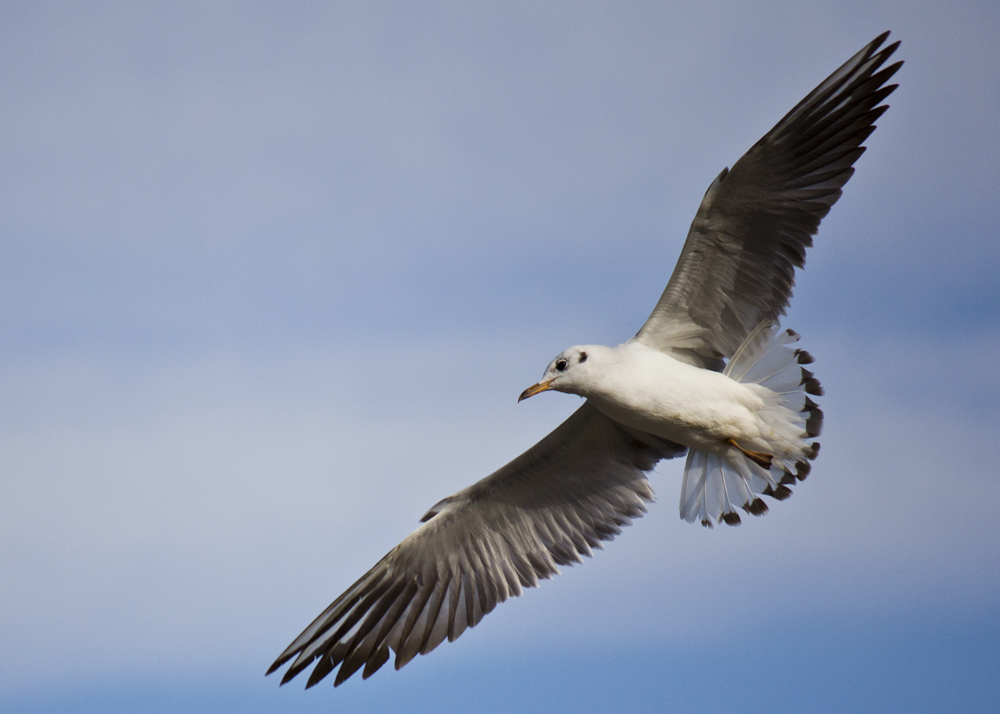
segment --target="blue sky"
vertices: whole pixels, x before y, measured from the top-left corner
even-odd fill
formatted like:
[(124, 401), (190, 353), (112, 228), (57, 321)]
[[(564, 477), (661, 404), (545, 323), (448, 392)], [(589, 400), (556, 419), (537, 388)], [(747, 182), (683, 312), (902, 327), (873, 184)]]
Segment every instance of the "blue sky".
[[(216, 711), (608, 711), (990, 711), (1000, 693), (1000, 526), (996, 520), (1000, 325), (1000, 138), (1000, 9), (985, 2), (565, 3), (49, 3), (5, 3), (0, 10), (0, 622), (0, 709), (19, 712)], [(664, 462), (651, 477), (659, 501), (602, 554), (498, 609), (464, 637), (397, 671), (306, 692), (262, 676), (269, 663), (317, 613), (408, 532), (431, 504), (499, 467), (543, 436), (579, 403), (565, 394), (515, 402), (557, 352), (572, 344), (624, 341), (641, 325), (665, 284), (704, 189), (830, 71), (886, 28), (902, 43), (899, 88), (842, 198), (822, 225), (785, 323), (801, 333), (827, 391), (822, 455), (792, 499), (736, 529), (693, 527), (676, 515), (682, 463)]]

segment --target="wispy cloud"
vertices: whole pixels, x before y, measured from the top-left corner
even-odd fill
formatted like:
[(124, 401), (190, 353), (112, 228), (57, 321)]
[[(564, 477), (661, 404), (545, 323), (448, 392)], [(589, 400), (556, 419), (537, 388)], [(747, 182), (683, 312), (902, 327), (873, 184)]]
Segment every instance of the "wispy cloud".
[(552, 355), (572, 343), (625, 340), (639, 327), (668, 276), (704, 188), (828, 72), (884, 28), (903, 40), (901, 85), (842, 199), (825, 222), (797, 289), (790, 320), (819, 358), (829, 424), (814, 474), (768, 517), (708, 533), (676, 519), (677, 462), (663, 465), (653, 479), (661, 500), (602, 555), (492, 615), (458, 647), (515, 650), (530, 632), (554, 642), (705, 642), (775, 612), (807, 620), (824, 613), (993, 611), (997, 600), (994, 443), (1000, 282), (995, 197), (1000, 150), (992, 118), (1000, 114), (998, 16), (990, 5), (775, 3), (767, 6), (564, 3), (497, 4), (240, 6), (209, 3), (6, 6), (0, 13), (0, 305), (0, 651), (3, 687), (23, 687), (42, 678), (193, 670), (209, 663), (259, 663), (414, 526), (424, 509), (526, 449), (576, 405), (570, 397), (514, 404)]

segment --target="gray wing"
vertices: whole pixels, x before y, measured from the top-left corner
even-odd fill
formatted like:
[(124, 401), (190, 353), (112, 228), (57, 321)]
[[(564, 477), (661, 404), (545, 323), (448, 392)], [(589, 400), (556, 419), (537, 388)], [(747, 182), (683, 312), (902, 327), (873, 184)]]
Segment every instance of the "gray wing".
[(364, 666), (364, 679), (379, 669), (394, 651), (397, 670), (418, 654), (427, 654), (445, 639), (454, 640), (502, 601), (558, 573), (558, 565), (574, 564), (643, 513), (653, 494), (645, 475), (659, 460), (684, 454), (685, 447), (616, 424), (586, 403), (543, 440), (497, 472), (435, 505), (423, 518), (424, 523), (330, 605), (274, 662), (268, 675), (295, 658), (283, 678), (282, 685), (316, 661), (306, 687), (313, 686), (339, 665), (335, 687)]
[(841, 190), (853, 173), (853, 165), (866, 149), (860, 144), (874, 131), (877, 118), (889, 107), (879, 105), (897, 86), (885, 84), (903, 63), (882, 67), (898, 46), (898, 42), (877, 51), (889, 35), (888, 31), (874, 40), (818, 86), (728, 170), (723, 170), (710, 186), (692, 224), (676, 268), (652, 314), (634, 339), (701, 367), (721, 369), (722, 359), (730, 357), (754, 327), (764, 320), (775, 322), (786, 310), (794, 282), (795, 268), (804, 266), (805, 254), (821, 221), (841, 195)]

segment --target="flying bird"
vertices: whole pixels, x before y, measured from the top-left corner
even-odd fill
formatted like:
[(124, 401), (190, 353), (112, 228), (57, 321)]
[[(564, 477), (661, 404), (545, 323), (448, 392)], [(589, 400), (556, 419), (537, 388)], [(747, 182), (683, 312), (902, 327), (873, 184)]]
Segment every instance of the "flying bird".
[(661, 460), (687, 455), (680, 497), (680, 516), (704, 525), (741, 523), (740, 510), (756, 516), (768, 511), (762, 495), (781, 501), (809, 474), (824, 416), (812, 397), (823, 394), (819, 382), (805, 366), (814, 360), (795, 345), (797, 334), (779, 328), (799, 269), (822, 219), (838, 199), (878, 119), (888, 107), (880, 103), (898, 86), (886, 84), (903, 63), (885, 65), (900, 43), (884, 47), (888, 31), (872, 41), (814, 89), (729, 169), (724, 169), (710, 185), (695, 216), (675, 270), (649, 318), (633, 338), (615, 347), (588, 345), (567, 349), (550, 362), (540, 381), (520, 394), (521, 400), (552, 389), (586, 397), (585, 403), (548, 436), (498, 471), (434, 505), (421, 519), (422, 524), (327, 608), (276, 658), (267, 675), (291, 661), (282, 685), (315, 663), (306, 686), (313, 686), (338, 667), (335, 687), (362, 668), (366, 679), (395, 654), (396, 669), (474, 626), (499, 603), (559, 573), (557, 566), (575, 564), (644, 513), (654, 495), (645, 475)]

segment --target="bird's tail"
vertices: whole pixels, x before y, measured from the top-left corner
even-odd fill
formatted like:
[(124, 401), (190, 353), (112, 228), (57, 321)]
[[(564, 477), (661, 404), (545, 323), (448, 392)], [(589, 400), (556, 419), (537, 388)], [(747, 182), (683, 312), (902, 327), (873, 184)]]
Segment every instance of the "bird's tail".
[(806, 477), (810, 470), (809, 461), (817, 456), (820, 444), (814, 440), (822, 431), (823, 413), (810, 396), (823, 395), (820, 383), (805, 366), (814, 360), (808, 352), (789, 346), (799, 341), (799, 335), (791, 330), (779, 331), (776, 325), (763, 323), (750, 333), (729, 361), (723, 373), (738, 382), (757, 386), (756, 390), (764, 400), (766, 406), (760, 414), (768, 429), (767, 437), (758, 442), (735, 445), (722, 455), (693, 449), (688, 454), (682, 485), (680, 507), (681, 517), (690, 522), (698, 521), (709, 527), (720, 521), (732, 525), (740, 524), (739, 508), (754, 515), (760, 515), (769, 510), (759, 495), (766, 495), (782, 501), (791, 495), (790, 486)]

